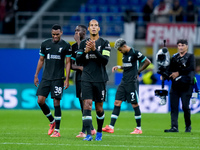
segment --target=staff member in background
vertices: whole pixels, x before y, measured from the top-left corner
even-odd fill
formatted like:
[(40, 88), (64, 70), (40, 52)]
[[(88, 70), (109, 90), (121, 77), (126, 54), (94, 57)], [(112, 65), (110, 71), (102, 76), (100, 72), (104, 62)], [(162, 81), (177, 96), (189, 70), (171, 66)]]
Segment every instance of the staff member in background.
[(183, 39), (181, 39), (177, 41), (177, 43), (178, 53), (174, 54), (170, 62), (169, 72), (171, 72), (170, 76), (169, 77), (171, 78), (172, 82), (170, 93), (170, 97), (171, 117), (171, 128), (169, 129), (164, 130), (164, 132), (179, 132), (178, 127), (179, 99), (181, 98), (183, 113), (184, 111), (185, 127), (185, 132), (191, 132), (191, 114), (189, 106), (191, 96), (192, 96), (194, 80), (195, 70), (195, 60), (194, 55), (187, 52), (188, 50), (188, 44), (187, 40)]

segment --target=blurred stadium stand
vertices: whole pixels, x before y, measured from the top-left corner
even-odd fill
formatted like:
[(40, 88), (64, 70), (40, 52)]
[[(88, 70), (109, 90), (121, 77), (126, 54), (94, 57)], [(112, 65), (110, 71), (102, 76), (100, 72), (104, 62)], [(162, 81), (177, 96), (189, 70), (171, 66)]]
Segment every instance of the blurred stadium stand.
[[(19, 10), (15, 14), (15, 35), (0, 35), (0, 39), (12, 39), (0, 44), (2, 48), (6, 46), (3, 44), (12, 41), (13, 43), (13, 47), (19, 46), (20, 41), (22, 46), (24, 41), (28, 42), (30, 38), (32, 40), (28, 43), (40, 43), (41, 39), (44, 39), (50, 37), (50, 29), (53, 24), (58, 23), (63, 26), (64, 36), (69, 37), (73, 40), (73, 36), (75, 27), (79, 24), (83, 24), (87, 25), (89, 21), (94, 18), (98, 20), (101, 28), (100, 35), (106, 37), (115, 37), (117, 38), (123, 35), (124, 29), (124, 23), (126, 20), (126, 10), (130, 11), (134, 19), (133, 20), (136, 24), (135, 35), (135, 39), (138, 40), (144, 41), (145, 37), (145, 28), (146, 22), (143, 21), (143, 16), (142, 9), (147, 0), (83, 0), (70, 1), (62, 0), (35, 0), (37, 1), (31, 0), (30, 1), (24, 0), (18, 0), (22, 6), (19, 6)], [(44, 11), (40, 13), (40, 9), (51, 1), (55, 1)], [(200, 0), (194, 0), (195, 6), (200, 6)], [(181, 5), (186, 6), (187, 4), (187, 0), (181, 0)], [(199, 14), (196, 18), (195, 22), (197, 25), (200, 20)], [(155, 0), (154, 5), (158, 4), (160, 0)], [(174, 16), (171, 17), (171, 22), (175, 22)], [(28, 48), (34, 45), (28, 46), (27, 44), (23, 44)], [(28, 7), (22, 7), (24, 1), (24, 5), (28, 5)], [(37, 10), (35, 5), (39, 5)], [(31, 18), (32, 20), (31, 24), (30, 22)], [(32, 19), (35, 17), (35, 20)], [(9, 45), (12, 47), (12, 44)]]

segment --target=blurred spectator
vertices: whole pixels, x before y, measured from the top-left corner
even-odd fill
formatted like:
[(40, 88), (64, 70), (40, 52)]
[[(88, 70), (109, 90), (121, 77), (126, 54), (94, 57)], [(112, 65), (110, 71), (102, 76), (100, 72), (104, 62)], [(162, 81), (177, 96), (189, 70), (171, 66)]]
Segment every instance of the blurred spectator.
[(200, 65), (196, 66), (195, 71), (197, 75), (200, 75), (200, 66), (198, 66)]
[(3, 33), (6, 34), (14, 34), (15, 32), (15, 12), (16, 12), (18, 7), (17, 6), (17, 1), (19, 0), (6, 0), (5, 11), (5, 15), (3, 27)]
[(175, 16), (175, 21), (178, 22), (182, 22), (183, 20), (183, 8), (180, 4), (179, 0), (174, 0), (172, 7), (172, 9), (170, 11), (170, 15), (172, 15), (173, 19)]
[(163, 0), (160, 0), (160, 1), (159, 5), (156, 6), (153, 12), (153, 13), (155, 16), (155, 21), (159, 23), (168, 23), (169, 21), (169, 16), (170, 6), (169, 4), (165, 4), (167, 3)]
[(37, 11), (40, 7), (42, 2), (40, 1), (42, 0), (18, 0), (18, 3), (19, 11), (25, 11), (32, 12)]
[(144, 16), (143, 17), (143, 21), (148, 22), (152, 21), (151, 20), (151, 15), (153, 12), (154, 7), (153, 4), (154, 0), (147, 0), (147, 1), (142, 10)]
[(3, 31), (3, 24), (5, 16), (6, 10), (6, 0), (0, 0), (0, 35)]
[(140, 83), (145, 84), (156, 84), (157, 80), (157, 79), (153, 71), (154, 67), (154, 66), (155, 65), (151, 64), (145, 69), (147, 70), (143, 71), (142, 78), (142, 82)]
[(139, 20), (138, 19), (138, 16), (135, 14), (133, 13), (137, 13), (133, 10), (131, 9), (126, 9), (125, 12), (124, 17), (124, 21), (129, 23), (135, 21)]
[(198, 8), (194, 5), (192, 0), (188, 0), (185, 14), (186, 14), (187, 23), (188, 22), (194, 22), (195, 20), (195, 15), (199, 14), (198, 13)]

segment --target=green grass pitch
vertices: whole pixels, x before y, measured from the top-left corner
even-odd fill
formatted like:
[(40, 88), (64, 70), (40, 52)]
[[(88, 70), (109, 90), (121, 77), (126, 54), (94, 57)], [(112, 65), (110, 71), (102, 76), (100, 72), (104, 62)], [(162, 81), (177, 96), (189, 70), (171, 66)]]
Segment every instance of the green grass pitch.
[[(80, 110), (62, 110), (62, 116), (60, 132), (61, 132), (61, 137), (57, 138), (53, 138), (49, 137), (47, 133), (49, 128), (47, 118), (43, 115), (41, 110), (0, 110), (0, 150), (64, 150), (62, 149), (70, 150), (117, 150), (132, 150), (130, 149), (139, 150), (181, 150), (200, 149), (200, 113), (191, 115), (192, 125), (192, 133), (184, 133), (185, 128), (184, 123), (183, 113), (179, 113), (179, 133), (164, 133), (164, 129), (170, 128), (170, 114), (154, 114), (142, 113), (142, 126), (143, 134), (139, 135), (134, 135), (128, 134), (133, 131), (133, 130), (136, 125), (134, 117), (134, 113), (130, 111), (121, 111), (120, 115), (115, 125), (115, 131), (113, 134), (107, 133), (103, 133), (103, 141), (84, 141), (80, 138), (75, 137), (81, 130), (82, 123)], [(104, 125), (109, 124), (110, 120), (111, 111), (105, 111), (105, 118)], [(96, 129), (96, 121), (94, 109), (92, 113), (93, 119), (93, 124)], [(96, 137), (94, 135), (93, 139)]]

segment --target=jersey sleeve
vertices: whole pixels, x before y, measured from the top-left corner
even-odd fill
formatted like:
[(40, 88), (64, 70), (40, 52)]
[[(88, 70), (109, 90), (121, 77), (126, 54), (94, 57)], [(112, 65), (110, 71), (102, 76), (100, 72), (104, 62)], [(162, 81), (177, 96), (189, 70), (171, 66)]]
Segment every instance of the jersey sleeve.
[(72, 50), (71, 59), (75, 61), (76, 59), (76, 54), (77, 50), (75, 44), (72, 45)]
[(136, 56), (139, 61), (139, 62), (143, 63), (146, 59), (147, 57), (143, 55), (140, 51), (135, 50)]
[(71, 45), (68, 43), (66, 47), (66, 57), (71, 57), (72, 53)]
[(110, 45), (109, 41), (105, 40), (105, 46), (103, 50), (102, 51), (102, 55), (110, 57), (111, 48)]
[(43, 42), (40, 47), (39, 55), (41, 56), (45, 56), (45, 47), (44, 42)]
[(77, 63), (81, 63), (84, 62), (86, 54), (87, 53), (84, 53), (85, 46), (85, 42), (86, 42), (84, 39), (82, 42), (81, 40), (80, 46), (76, 54), (76, 61)]

